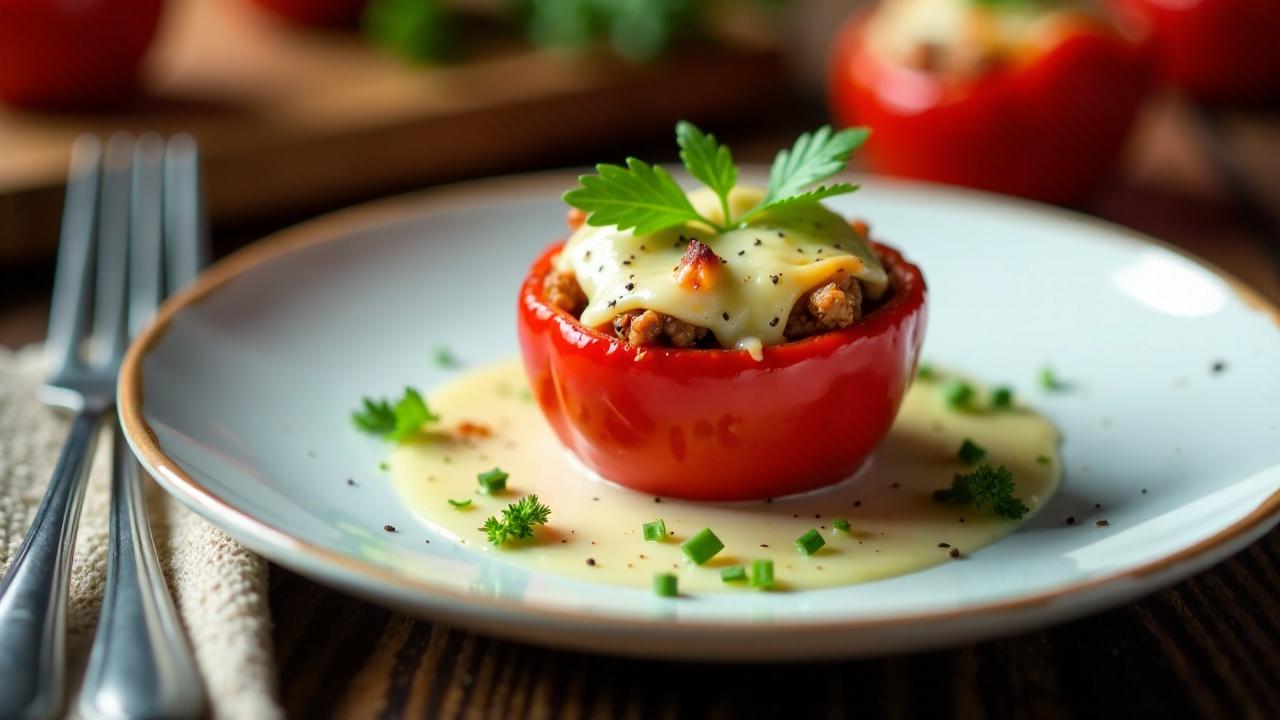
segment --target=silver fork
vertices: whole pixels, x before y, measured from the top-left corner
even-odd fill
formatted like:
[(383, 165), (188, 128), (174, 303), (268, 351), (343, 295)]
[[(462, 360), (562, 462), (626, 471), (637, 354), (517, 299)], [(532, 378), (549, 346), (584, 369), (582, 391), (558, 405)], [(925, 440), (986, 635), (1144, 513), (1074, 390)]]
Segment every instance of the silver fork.
[[(128, 336), (148, 322), (164, 292), (163, 246), (168, 240), (171, 282), (193, 278), (203, 257), (200, 242), (195, 144), (181, 135), (166, 145), (158, 136), (146, 135), (137, 140), (122, 135), (111, 138), (105, 153), (96, 138), (80, 138), (73, 151), (46, 349), (53, 364), (53, 374), (42, 390), (42, 399), (75, 412), (68, 438), (33, 523), (0, 586), (0, 718), (37, 718), (53, 716), (62, 708), (66, 686), (65, 653), (65, 613), (74, 542), (91, 459), (101, 422), (114, 406), (116, 379)], [(194, 717), (202, 711), (204, 691), (157, 563), (142, 500), (138, 467), (115, 429), (107, 593), (79, 709), (91, 717)], [(86, 339), (90, 313), (93, 327)]]

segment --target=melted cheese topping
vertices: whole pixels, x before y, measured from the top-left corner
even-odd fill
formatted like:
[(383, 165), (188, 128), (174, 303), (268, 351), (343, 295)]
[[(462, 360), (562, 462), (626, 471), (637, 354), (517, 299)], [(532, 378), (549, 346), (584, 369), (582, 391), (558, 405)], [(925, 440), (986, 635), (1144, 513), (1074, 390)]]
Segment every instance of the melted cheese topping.
[[(655, 572), (677, 572), (681, 592), (751, 592), (745, 583), (725, 583), (718, 574), (722, 568), (764, 558), (774, 560), (778, 591), (817, 589), (886, 578), (950, 561), (952, 547), (967, 556), (1013, 532), (1049, 500), (1059, 485), (1058, 434), (1045, 418), (1026, 408), (1008, 412), (953, 412), (944, 405), (935, 382), (917, 380), (909, 390), (890, 433), (866, 467), (848, 481), (816, 491), (765, 502), (704, 503), (653, 497), (598, 479), (583, 468), (557, 440), (531, 397), (521, 363), (515, 360), (465, 371), (430, 394), (430, 404), (452, 429), (467, 421), (488, 429), (488, 434), (443, 432), (427, 441), (397, 445), (389, 456), (390, 477), (401, 500), (433, 531), (465, 548), (535, 570), (621, 586), (649, 589)], [(1014, 474), (1017, 494), (1032, 510), (1020, 521), (1004, 520), (969, 505), (943, 504), (932, 499), (933, 490), (950, 486), (954, 473), (970, 471), (955, 455), (964, 437), (987, 449), (986, 462), (1007, 466)], [(552, 509), (549, 524), (538, 528), (534, 539), (493, 547), (479, 528), (486, 518), (531, 492)], [(680, 542), (707, 526), (725, 543), (725, 550), (703, 566), (691, 565), (679, 549)], [(506, 492), (493, 496), (480, 493), (476, 476), (497, 466), (511, 473)], [(475, 574), (473, 588), (492, 588), (494, 575), (510, 578), (510, 574), (484, 564), (459, 562), (455, 571)], [(800, 555), (793, 542), (811, 528), (826, 540), (826, 546), (811, 556)], [(670, 535), (665, 542), (645, 542), (641, 525), (661, 517)], [(448, 499), (471, 499), (472, 505), (460, 511), (449, 504)], [(832, 529), (835, 517), (851, 523), (849, 533)]]
[(870, 16), (865, 37), (871, 48), (882, 57), (900, 64), (909, 64), (922, 45), (931, 45), (946, 49), (954, 60), (946, 65), (953, 68), (981, 69), (983, 57), (1018, 57), (1046, 44), (1057, 33), (1086, 17), (1085, 13), (1071, 2), (1001, 6), (997, 7), (979, 5), (971, 0), (887, 0)]
[[(608, 326), (616, 315), (633, 310), (653, 310), (711, 330), (721, 346), (746, 349), (759, 359), (759, 347), (785, 343), (784, 331), (791, 309), (801, 295), (829, 281), (849, 275), (861, 281), (866, 297), (879, 298), (888, 286), (885, 271), (864, 240), (837, 214), (816, 203), (761, 214), (747, 227), (720, 234), (701, 224), (690, 224), (644, 236), (608, 227), (581, 226), (569, 239), (555, 262), (556, 270), (572, 270), (590, 302), (579, 320), (588, 327)], [(678, 284), (675, 273), (691, 237), (708, 244), (722, 260), (713, 283), (696, 289)], [(719, 224), (724, 215), (713, 192), (703, 189), (689, 194), (690, 201), (703, 216)], [(730, 194), (730, 214), (739, 217), (758, 203), (764, 192), (757, 188), (738, 187)]]

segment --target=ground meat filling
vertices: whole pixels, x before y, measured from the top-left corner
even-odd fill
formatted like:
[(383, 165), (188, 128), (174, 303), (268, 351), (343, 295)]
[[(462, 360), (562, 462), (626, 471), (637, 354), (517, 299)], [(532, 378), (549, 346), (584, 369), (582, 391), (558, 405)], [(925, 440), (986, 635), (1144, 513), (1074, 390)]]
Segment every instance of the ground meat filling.
[[(833, 278), (800, 297), (792, 309), (783, 333), (787, 340), (795, 340), (850, 326), (863, 316), (864, 306), (862, 290), (858, 280), (843, 274)], [(715, 347), (714, 337), (709, 330), (653, 310), (632, 310), (617, 315), (611, 323), (616, 336), (632, 346), (693, 347)], [(588, 303), (588, 299), (571, 271), (556, 270), (549, 273), (543, 283), (548, 303), (578, 318)]]
[(847, 275), (841, 278), (831, 280), (799, 298), (793, 307), (783, 334), (789, 340), (794, 340), (849, 326), (862, 317), (862, 299), (861, 286), (856, 279)]
[(613, 327), (616, 335), (632, 346), (653, 346), (688, 347), (699, 345), (710, 337), (709, 330), (652, 310), (624, 312), (613, 319)]
[(549, 273), (544, 280), (544, 290), (548, 303), (578, 318), (588, 303), (588, 299), (577, 281), (574, 273), (570, 271), (555, 270)]

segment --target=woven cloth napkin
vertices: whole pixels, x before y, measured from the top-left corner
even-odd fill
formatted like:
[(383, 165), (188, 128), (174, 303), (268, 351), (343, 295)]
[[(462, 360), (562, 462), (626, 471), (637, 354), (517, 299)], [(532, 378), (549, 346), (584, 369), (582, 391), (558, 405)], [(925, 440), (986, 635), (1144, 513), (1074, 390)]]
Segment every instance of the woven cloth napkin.
[[(156, 548), (174, 600), (193, 647), (206, 688), (213, 717), (241, 720), (283, 716), (276, 700), (265, 562), (189, 511), (147, 480), (147, 502)], [(37, 509), (69, 427), (68, 414), (40, 404), (35, 394), (45, 373), (39, 347), (10, 351), (0, 346), (0, 571), (5, 570), (17, 551)], [(106, 576), (111, 442), (103, 432), (92, 468), (78, 532), (70, 590), (67, 655), (75, 687), (79, 686), (96, 627)]]

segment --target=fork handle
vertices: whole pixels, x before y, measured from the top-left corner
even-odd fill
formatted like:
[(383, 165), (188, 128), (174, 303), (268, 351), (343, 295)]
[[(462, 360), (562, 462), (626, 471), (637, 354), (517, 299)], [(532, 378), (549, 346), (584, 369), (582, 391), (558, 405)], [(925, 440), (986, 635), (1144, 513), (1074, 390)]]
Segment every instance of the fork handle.
[(38, 509), (32, 525), (0, 584), (0, 680), (0, 718), (42, 718), (54, 715), (61, 707), (66, 680), (64, 663), (65, 647), (66, 603), (77, 527), (90, 464), (103, 409), (93, 408), (77, 412), (46, 493)]
[(79, 703), (80, 714), (87, 718), (198, 718), (203, 711), (204, 697), (201, 679), (165, 584), (150, 531), (138, 465), (117, 428), (115, 436), (107, 583), (102, 611)]

